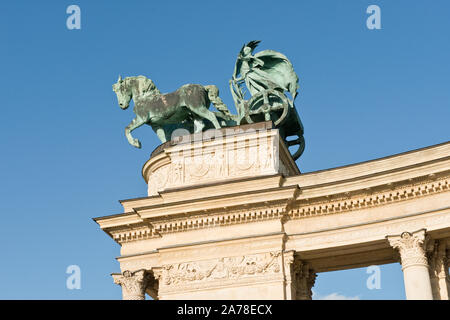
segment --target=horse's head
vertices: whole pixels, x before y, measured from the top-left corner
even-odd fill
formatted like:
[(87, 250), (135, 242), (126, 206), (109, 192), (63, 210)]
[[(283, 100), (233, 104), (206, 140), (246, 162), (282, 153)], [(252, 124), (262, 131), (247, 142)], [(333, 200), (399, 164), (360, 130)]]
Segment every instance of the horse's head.
[(116, 94), (118, 99), (119, 106), (123, 109), (127, 109), (132, 98), (138, 98), (143, 95), (149, 93), (152, 95), (157, 95), (161, 93), (156, 87), (152, 80), (149, 79), (144, 76), (129, 77), (122, 79), (120, 75), (118, 81), (113, 86), (113, 90)]
[(117, 82), (113, 85), (113, 91), (116, 93), (119, 105), (121, 109), (127, 109), (130, 103), (132, 96), (132, 90), (130, 85), (128, 85), (127, 80), (123, 80), (121, 76), (119, 76), (119, 78)]

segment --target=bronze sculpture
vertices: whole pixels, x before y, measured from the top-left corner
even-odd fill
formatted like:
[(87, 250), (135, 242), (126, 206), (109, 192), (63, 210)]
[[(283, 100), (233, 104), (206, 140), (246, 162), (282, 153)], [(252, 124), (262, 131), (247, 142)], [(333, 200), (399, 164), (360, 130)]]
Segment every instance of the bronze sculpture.
[[(142, 147), (140, 141), (132, 137), (131, 132), (144, 124), (150, 125), (163, 143), (171, 139), (171, 133), (178, 128), (184, 128), (191, 132), (200, 132), (206, 128), (218, 128), (256, 122), (271, 120), (278, 129), (287, 146), (297, 146), (297, 150), (292, 151), (292, 155), (295, 161), (302, 153), (305, 145), (303, 134), (303, 127), (294, 104), (298, 88), (298, 78), (290, 61), (281, 53), (270, 50), (266, 50), (253, 54), (254, 50), (260, 41), (249, 41), (239, 52), (230, 84), (230, 88), (238, 113), (237, 115), (232, 114), (219, 96), (218, 88), (213, 85), (204, 86), (197, 84), (188, 84), (184, 85), (174, 92), (163, 94), (157, 89), (153, 81), (143, 76), (121, 78), (113, 85), (120, 107), (126, 110), (132, 98), (134, 102), (134, 110), (136, 117), (125, 129), (125, 134), (130, 144), (138, 148)], [(249, 99), (245, 99), (244, 82), (251, 96)], [(212, 102), (217, 111), (208, 110)]]

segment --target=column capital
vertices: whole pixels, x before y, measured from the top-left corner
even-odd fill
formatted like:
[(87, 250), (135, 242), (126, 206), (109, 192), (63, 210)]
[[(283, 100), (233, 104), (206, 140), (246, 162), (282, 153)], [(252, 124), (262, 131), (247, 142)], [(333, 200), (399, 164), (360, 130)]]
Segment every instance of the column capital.
[(394, 235), (386, 237), (390, 244), (393, 248), (398, 250), (400, 254), (401, 259), (402, 269), (408, 268), (408, 267), (416, 265), (422, 265), (428, 267), (428, 262), (426, 254), (426, 246), (428, 238), (426, 234), (426, 229), (421, 229), (414, 232), (404, 232), (399, 235)]
[(296, 282), (296, 300), (312, 300), (312, 287), (314, 286), (317, 275), (315, 271), (311, 268), (310, 264), (304, 262), (300, 260), (296, 260), (294, 263), (294, 270)]
[(122, 287), (123, 299), (126, 300), (145, 300), (145, 293), (149, 280), (150, 276), (146, 269), (142, 269), (133, 272), (126, 270), (119, 274), (112, 274), (114, 282)]
[(435, 300), (450, 300), (450, 280), (449, 269), (450, 265), (448, 255), (448, 249), (447, 240), (443, 239), (434, 241), (433, 246), (433, 250), (429, 255), (430, 269), (429, 271), (432, 284), (433, 296)]
[(300, 259), (296, 254), (294, 250), (283, 252), (283, 255), (286, 273), (286, 280), (291, 287), (291, 291), (290, 295), (288, 299), (303, 300), (312, 300), (312, 287), (314, 286), (316, 277), (316, 272), (312, 268), (310, 264)]

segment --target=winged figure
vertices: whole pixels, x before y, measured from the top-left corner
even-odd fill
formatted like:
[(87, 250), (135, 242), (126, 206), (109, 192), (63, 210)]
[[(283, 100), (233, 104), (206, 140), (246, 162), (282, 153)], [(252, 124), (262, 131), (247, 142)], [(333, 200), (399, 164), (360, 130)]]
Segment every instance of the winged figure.
[(292, 65), (285, 55), (272, 50), (263, 50), (253, 55), (254, 50), (260, 42), (255, 40), (249, 42), (243, 46), (238, 55), (233, 75), (233, 79), (238, 85), (244, 82), (251, 95), (254, 95), (258, 92), (269, 89), (276, 89), (289, 92), (294, 99), (297, 95), (298, 85), (298, 77), (294, 70)]

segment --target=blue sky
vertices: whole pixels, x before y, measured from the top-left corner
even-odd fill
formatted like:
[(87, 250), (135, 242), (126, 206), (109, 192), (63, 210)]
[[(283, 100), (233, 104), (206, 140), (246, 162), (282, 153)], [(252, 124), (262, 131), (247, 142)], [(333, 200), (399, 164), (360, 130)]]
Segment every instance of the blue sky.
[[(0, 212), (2, 217), (0, 239), (3, 246), (0, 268), (0, 299), (117, 299), (121, 297), (120, 287), (114, 285), (109, 273), (118, 271), (119, 248), (90, 218), (122, 212), (118, 199), (146, 196), (146, 185), (140, 174), (141, 167), (159, 141), (149, 128), (137, 129), (134, 134), (144, 143), (141, 150), (131, 147), (123, 135), (124, 128), (133, 117), (132, 110), (121, 111), (111, 88), (119, 74), (130, 76), (142, 74), (154, 80), (160, 91), (169, 92), (186, 83), (217, 84), (225, 104), (233, 105), (227, 85), (233, 71), (236, 56), (243, 43), (255, 39), (262, 40), (259, 49), (274, 49), (288, 56), (300, 78), (301, 89), (296, 104), (305, 127), (306, 151), (297, 162), (302, 173), (364, 161), (448, 141), (450, 136), (450, 38), (449, 2), (445, 0), (423, 1), (338, 0), (254, 1), (17, 1), (0, 2), (0, 91), (1, 111)], [(314, 290), (315, 297), (338, 296), (365, 299), (405, 299), (400, 264), (381, 266), (381, 290), (366, 289), (366, 268), (319, 274)], [(66, 289), (66, 267), (74, 264), (81, 267), (81, 290)], [(81, 7), (81, 30), (68, 30), (66, 9), (71, 3)], [(381, 8), (381, 30), (368, 30), (366, 8), (374, 3)]]

